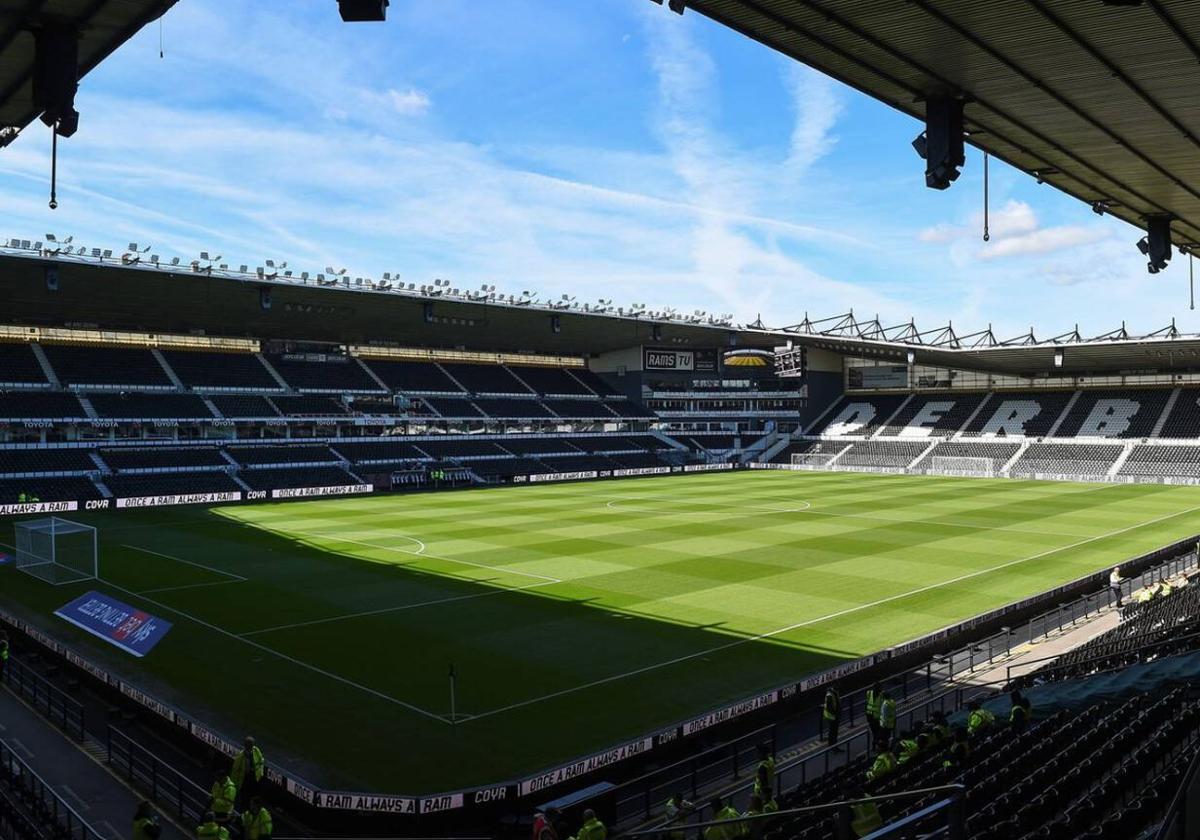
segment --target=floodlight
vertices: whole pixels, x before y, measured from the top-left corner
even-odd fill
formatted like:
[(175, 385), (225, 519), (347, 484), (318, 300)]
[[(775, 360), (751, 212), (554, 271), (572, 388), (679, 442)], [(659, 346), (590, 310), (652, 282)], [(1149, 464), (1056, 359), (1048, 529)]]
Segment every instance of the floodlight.
[(965, 164), (963, 101), (959, 98), (940, 96), (926, 99), (926, 129), (911, 143), (919, 156), (926, 161), (926, 183), (928, 187), (940, 190), (947, 189), (960, 175), (959, 169)]
[(1170, 224), (1174, 217), (1170, 214), (1154, 214), (1146, 217), (1147, 227), (1147, 235), (1137, 242), (1137, 246), (1140, 252), (1148, 258), (1147, 268), (1149, 273), (1156, 274), (1167, 267), (1172, 255)]
[(344, 22), (382, 22), (386, 20), (386, 11), (390, 0), (338, 0), (340, 16)]

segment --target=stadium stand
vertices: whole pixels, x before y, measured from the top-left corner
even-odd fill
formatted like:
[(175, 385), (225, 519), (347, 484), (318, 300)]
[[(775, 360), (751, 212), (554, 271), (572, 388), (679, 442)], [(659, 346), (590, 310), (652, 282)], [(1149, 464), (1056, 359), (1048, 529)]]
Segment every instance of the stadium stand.
[(925, 394), (914, 396), (880, 432), (880, 436), (921, 437), (943, 437), (955, 433), (962, 427), (988, 395), (980, 393), (972, 394), (955, 394)]
[(64, 393), (16, 392), (0, 392), (0, 420), (43, 420), (66, 421), (86, 419), (88, 415), (75, 395)]
[(278, 411), (275, 407), (266, 397), (257, 395), (238, 395), (220, 394), (208, 398), (224, 418), (271, 418), (280, 416)]
[(339, 460), (332, 450), (325, 446), (299, 444), (287, 446), (231, 446), (226, 451), (241, 465), (247, 467), (259, 467), (267, 465), (326, 464), (335, 463)]
[(0, 343), (0, 387), (19, 385), (50, 385), (30, 345), (11, 343)]
[(151, 419), (213, 419), (213, 414), (199, 396), (171, 393), (151, 394), (147, 393), (95, 393), (87, 395), (98, 416), (106, 418)]
[(1145, 438), (1150, 436), (1171, 394), (1170, 389), (1148, 390), (1105, 390), (1083, 390), (1055, 432), (1058, 437), (1092, 437)]
[(335, 442), (330, 446), (338, 455), (355, 464), (363, 464), (425, 460), (429, 457), (414, 444), (401, 441), (384, 440), (375, 442)]
[(415, 442), (415, 446), (428, 455), (436, 459), (453, 459), (506, 456), (508, 454), (491, 440), (448, 439), (446, 440), (424, 440)]
[(652, 411), (630, 400), (622, 398), (604, 402), (615, 415), (622, 418), (633, 419), (655, 420), (659, 417)]
[(786, 447), (769, 459), (771, 463), (789, 464), (793, 462), (793, 456), (813, 455), (826, 456), (833, 456), (845, 449), (848, 444), (842, 441), (834, 441), (814, 439), (803, 439), (790, 442)]
[(482, 418), (486, 416), (468, 399), (451, 399), (432, 397), (424, 397), (422, 401), (432, 409), (438, 416), (446, 418)]
[(1160, 446), (1137, 444), (1117, 473), (1122, 476), (1149, 478), (1183, 477), (1200, 478), (1200, 446)]
[(282, 390), (281, 386), (270, 374), (256, 354), (244, 353), (220, 353), (199, 351), (163, 350), (162, 355), (185, 387), (197, 390), (237, 390), (269, 392)]
[(320, 358), (313, 358), (308, 354), (274, 354), (265, 356), (272, 368), (293, 388), (300, 392), (341, 393), (383, 393), (383, 389), (352, 357), (331, 355)]
[(1000, 469), (1020, 450), (1020, 444), (988, 441), (968, 440), (964, 441), (940, 441), (919, 464), (920, 468), (930, 468), (935, 457), (975, 458), (991, 458), (995, 471)]
[(42, 502), (69, 501), (96, 498), (100, 496), (98, 489), (89, 479), (81, 477), (63, 478), (42, 478), (0, 479), (0, 504), (14, 504), (20, 502), (23, 495), (28, 500), (32, 498)]
[(314, 487), (349, 486), (360, 482), (343, 469), (330, 466), (311, 466), (303, 468), (263, 468), (243, 470), (239, 474), (239, 478), (254, 490), (267, 490)]
[(929, 446), (929, 442), (919, 442), (871, 440), (853, 443), (847, 452), (838, 459), (838, 466), (885, 468), (905, 468), (912, 462)]
[(417, 362), (397, 360), (369, 359), (363, 361), (382, 381), (395, 391), (416, 394), (461, 394), (464, 390), (448, 376), (439, 365), (431, 362)]
[(805, 433), (815, 435), (822, 434), (836, 436), (869, 436), (879, 429), (900, 407), (909, 398), (905, 395), (890, 394), (875, 396), (860, 396), (846, 397), (836, 405), (823, 421)]
[(177, 472), (162, 474), (124, 474), (104, 477), (105, 484), (116, 497), (133, 497), (229, 493), (240, 492), (241, 488), (234, 479), (221, 471), (201, 471), (199, 472)]
[(507, 368), (500, 365), (494, 365), (459, 363), (441, 363), (442, 369), (471, 393), (507, 396), (532, 394), (531, 389), (513, 375)]
[(349, 413), (344, 403), (337, 399), (329, 397), (311, 396), (273, 396), (268, 398), (281, 415), (293, 417), (335, 417), (345, 415)]
[(192, 470), (203, 467), (229, 467), (229, 462), (224, 459), (215, 447), (194, 446), (185, 448), (124, 448), (102, 449), (99, 454), (104, 463), (112, 470), (119, 473), (130, 471), (138, 472), (170, 470)]
[(530, 399), (509, 399), (492, 397), (482, 398), (474, 399), (474, 405), (487, 416), (497, 419), (549, 418), (553, 416), (549, 410), (540, 402)]
[(593, 371), (586, 369), (571, 369), (570, 374), (577, 379), (589, 390), (603, 397), (618, 397), (623, 396), (622, 392), (599, 376)]
[(1200, 438), (1200, 388), (1180, 388), (1175, 402), (1167, 416), (1158, 437), (1172, 439), (1193, 439)]
[(1070, 391), (1046, 392), (998, 392), (992, 395), (988, 402), (962, 433), (967, 436), (1000, 437), (1043, 437), (1049, 433), (1074, 394)]
[(527, 458), (507, 458), (503, 459), (476, 461), (470, 464), (471, 469), (478, 475), (484, 478), (507, 478), (515, 475), (536, 474), (543, 474), (553, 471), (544, 462)]
[(544, 404), (545, 408), (559, 417), (571, 419), (597, 419), (612, 420), (616, 418), (616, 414), (611, 410), (607, 404), (599, 400), (567, 399), (545, 399)]
[(595, 396), (571, 371), (561, 368), (526, 366), (515, 366), (508, 369), (530, 389), (540, 395), (551, 397)]
[(1120, 445), (1090, 444), (1066, 444), (1036, 443), (1029, 446), (1010, 468), (1010, 474), (1016, 476), (1053, 475), (1082, 476), (1105, 476), (1123, 450)]
[(508, 436), (498, 443), (507, 451), (519, 456), (524, 455), (565, 454), (578, 453), (582, 451), (566, 439), (558, 438)]
[(22, 450), (0, 449), (0, 474), (14, 475), (64, 473), (84, 473), (97, 471), (98, 467), (89, 456), (87, 451), (82, 449), (26, 449)]
[(165, 371), (150, 350), (142, 349), (51, 344), (41, 347), (62, 385), (113, 388), (172, 388), (173, 384)]

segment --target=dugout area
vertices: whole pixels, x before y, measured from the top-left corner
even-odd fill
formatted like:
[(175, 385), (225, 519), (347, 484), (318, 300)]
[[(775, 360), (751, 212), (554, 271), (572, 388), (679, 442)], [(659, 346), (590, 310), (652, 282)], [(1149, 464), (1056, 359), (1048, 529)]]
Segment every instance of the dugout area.
[[(325, 788), (419, 795), (508, 782), (703, 715), (708, 711), (1035, 594), (1200, 531), (1200, 489), (1154, 485), (1101, 485), (847, 473), (755, 471), (407, 496), (387, 496), (240, 506), (176, 508), (77, 516), (98, 529), (101, 579), (55, 587), (4, 566), (0, 604), (111, 671), (235, 739), (253, 732), (274, 762)], [(55, 608), (93, 587), (175, 624), (151, 655), (137, 661), (52, 617)], [(450, 716), (449, 667), (457, 676), (456, 718)]]

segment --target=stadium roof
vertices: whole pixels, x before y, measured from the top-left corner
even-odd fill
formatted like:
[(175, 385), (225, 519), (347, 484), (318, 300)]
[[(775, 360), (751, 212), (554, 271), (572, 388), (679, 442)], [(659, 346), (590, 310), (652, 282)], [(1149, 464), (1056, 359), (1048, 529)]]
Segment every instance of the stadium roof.
[(1124, 324), (1110, 332), (1087, 338), (1077, 328), (1058, 336), (1039, 338), (1031, 327), (1029, 332), (1007, 340), (998, 339), (990, 328), (967, 334), (957, 332), (951, 324), (921, 331), (913, 322), (885, 328), (878, 319), (860, 320), (851, 313), (813, 321), (807, 318), (801, 323), (782, 329), (791, 336), (793, 344), (820, 348), (841, 354), (906, 364), (911, 353), (914, 364), (1006, 374), (1016, 376), (1129, 373), (1200, 369), (1200, 334), (1183, 334), (1172, 324), (1145, 335), (1130, 334)]
[(46, 20), (78, 25), (81, 35), (79, 50), (79, 75), (81, 79), (145, 25), (165, 13), (178, 0), (0, 0), (0, 128), (9, 127), (23, 128), (39, 116), (32, 99), (32, 83), (35, 51), (32, 29)]
[(1200, 243), (1200, 115), (1195, 99), (1200, 72), (1200, 3), (1190, 0), (1127, 0), (1121, 5), (1094, 0), (990, 0), (986, 2), (943, 2), (922, 0), (687, 0), (687, 6), (923, 121), (925, 96), (964, 95), (969, 143), (1086, 202), (1109, 201), (1109, 212), (1143, 228), (1145, 214), (1172, 213), (1175, 244)]

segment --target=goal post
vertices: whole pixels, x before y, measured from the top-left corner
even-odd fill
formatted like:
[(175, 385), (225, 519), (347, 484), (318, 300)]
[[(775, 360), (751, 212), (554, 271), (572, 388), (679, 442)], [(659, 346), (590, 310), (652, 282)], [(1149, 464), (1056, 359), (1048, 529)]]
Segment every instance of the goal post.
[(836, 453), (817, 453), (807, 452), (805, 453), (793, 453), (791, 456), (791, 464), (795, 466), (809, 466), (813, 467), (828, 466), (836, 456)]
[(74, 583), (98, 578), (98, 549), (97, 532), (94, 527), (56, 517), (15, 522), (16, 551), (15, 568), (54, 585)]
[(950, 475), (992, 476), (996, 474), (996, 459), (985, 457), (951, 456), (933, 456), (930, 460), (929, 472)]

